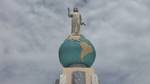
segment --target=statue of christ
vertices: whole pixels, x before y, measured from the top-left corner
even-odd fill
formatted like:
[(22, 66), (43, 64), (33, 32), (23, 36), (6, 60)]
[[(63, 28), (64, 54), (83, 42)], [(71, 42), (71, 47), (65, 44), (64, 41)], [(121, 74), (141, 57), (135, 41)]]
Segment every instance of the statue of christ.
[(71, 14), (69, 7), (68, 9), (68, 15), (71, 19), (72, 17), (72, 24), (71, 22), (72, 25), (71, 34), (76, 36), (80, 35), (80, 25), (84, 25), (86, 24), (82, 22), (82, 18), (80, 12), (79, 14), (78, 8), (74, 8), (72, 13)]

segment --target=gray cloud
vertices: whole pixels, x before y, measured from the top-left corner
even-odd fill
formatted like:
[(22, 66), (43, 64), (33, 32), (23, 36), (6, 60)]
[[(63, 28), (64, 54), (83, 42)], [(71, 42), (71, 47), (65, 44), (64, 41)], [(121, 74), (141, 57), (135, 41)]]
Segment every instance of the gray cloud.
[(67, 16), (67, 8), (79, 7), (83, 16), (84, 21), (87, 23), (87, 26), (82, 28), (82, 33), (95, 45), (97, 52), (97, 57), (93, 67), (95, 67), (102, 83), (103, 84), (149, 84), (150, 72), (149, 74), (150, 68), (149, 69), (150, 61), (150, 51), (150, 15), (149, 17), (150, 11), (149, 0), (91, 0), (54, 0), (56, 1), (50, 0), (1, 0), (0, 3), (0, 84), (52, 84), (59, 75), (62, 68), (59, 62), (58, 57), (58, 49), (60, 45), (70, 32), (70, 20)]

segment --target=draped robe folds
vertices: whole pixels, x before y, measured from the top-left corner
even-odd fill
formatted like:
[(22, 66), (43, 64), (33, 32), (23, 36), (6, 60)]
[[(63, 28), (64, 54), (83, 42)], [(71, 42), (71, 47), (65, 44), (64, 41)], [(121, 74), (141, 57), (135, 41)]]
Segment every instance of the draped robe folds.
[(70, 14), (70, 16), (72, 19), (72, 28), (71, 32), (74, 36), (75, 33), (75, 35), (79, 35), (80, 31), (80, 29), (81, 17), (79, 13), (80, 12), (74, 12)]

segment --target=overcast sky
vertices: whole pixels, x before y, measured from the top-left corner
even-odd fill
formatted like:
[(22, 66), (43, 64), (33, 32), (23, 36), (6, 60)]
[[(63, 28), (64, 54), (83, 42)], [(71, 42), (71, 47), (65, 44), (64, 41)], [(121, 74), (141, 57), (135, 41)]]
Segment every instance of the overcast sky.
[(70, 33), (70, 20), (67, 16), (67, 8), (70, 7), (70, 8), (77, 7), (79, 8), (82, 15), (84, 21), (87, 25), (81, 29), (83, 35), (87, 37), (93, 44), (96, 48), (97, 53), (97, 57), (93, 66), (96, 70), (98, 74), (102, 84), (150, 84), (150, 0), (0, 0), (0, 84), (54, 84), (55, 79), (58, 78), (62, 68), (58, 58), (58, 51), (59, 47), (64, 40)]

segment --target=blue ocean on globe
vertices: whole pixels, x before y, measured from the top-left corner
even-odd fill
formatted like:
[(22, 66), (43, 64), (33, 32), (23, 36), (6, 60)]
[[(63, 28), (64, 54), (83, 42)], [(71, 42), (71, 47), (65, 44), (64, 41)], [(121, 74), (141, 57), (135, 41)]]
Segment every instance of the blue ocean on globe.
[(94, 63), (96, 55), (96, 52), (94, 47), (91, 42), (82, 35), (81, 34), (79, 40), (66, 39), (65, 40), (62, 44), (59, 49), (59, 59), (61, 64), (65, 67), (69, 67), (76, 64), (81, 64), (87, 67), (93, 66), (91, 65)]

